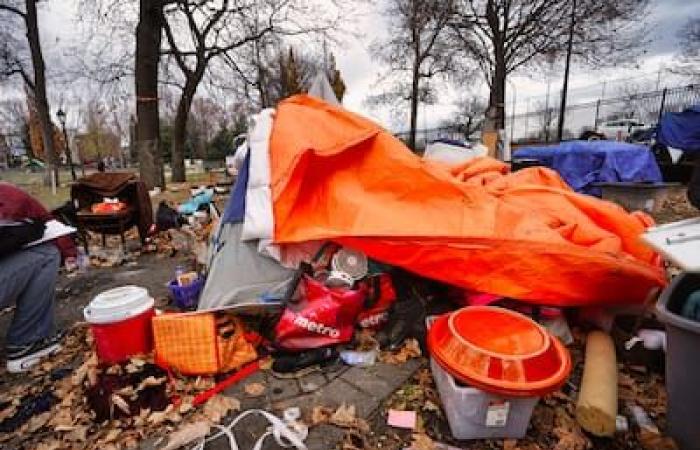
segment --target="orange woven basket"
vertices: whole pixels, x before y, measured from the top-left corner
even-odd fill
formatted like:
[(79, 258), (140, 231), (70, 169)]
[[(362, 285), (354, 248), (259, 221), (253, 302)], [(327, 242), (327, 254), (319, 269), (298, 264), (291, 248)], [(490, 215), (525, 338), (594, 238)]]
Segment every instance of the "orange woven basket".
[(210, 313), (165, 314), (154, 317), (152, 322), (156, 362), (163, 367), (176, 370), (183, 374), (192, 375), (209, 375), (231, 371), (257, 358), (256, 349), (245, 339), (243, 323), (236, 317), (231, 315)]

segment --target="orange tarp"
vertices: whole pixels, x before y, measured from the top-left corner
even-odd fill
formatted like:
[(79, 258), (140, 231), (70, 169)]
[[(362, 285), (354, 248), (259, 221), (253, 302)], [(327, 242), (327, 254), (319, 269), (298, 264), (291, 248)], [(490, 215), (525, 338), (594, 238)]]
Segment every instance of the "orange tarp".
[(309, 96), (295, 96), (281, 103), (277, 110), (270, 142), (271, 177), (276, 243), (286, 243), (331, 239), (357, 249), (378, 260), (432, 278), (469, 289), (547, 304), (563, 306), (641, 302), (651, 289), (666, 283), (655, 253), (639, 241), (639, 236), (652, 220), (641, 213), (629, 214), (617, 205), (572, 191), (555, 172), (539, 167), (510, 174), (507, 165), (489, 158), (480, 158), (456, 167), (423, 160), (408, 150), (398, 139), (367, 119)]

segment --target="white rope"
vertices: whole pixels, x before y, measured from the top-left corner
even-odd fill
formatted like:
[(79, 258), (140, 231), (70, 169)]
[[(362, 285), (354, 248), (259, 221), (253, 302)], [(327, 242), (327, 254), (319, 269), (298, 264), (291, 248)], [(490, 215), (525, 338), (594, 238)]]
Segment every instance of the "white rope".
[(271, 426), (256, 442), (252, 450), (261, 450), (264, 442), (267, 437), (272, 435), (280, 447), (289, 448), (293, 447), (297, 450), (308, 450), (303, 441), (308, 437), (308, 427), (294, 420), (290, 420), (284, 421), (272, 414), (266, 411), (258, 409), (252, 409), (243, 412), (233, 419), (230, 424), (224, 426), (218, 425), (214, 425), (219, 431), (213, 435), (201, 441), (193, 450), (204, 450), (206, 443), (225, 435), (228, 440), (230, 450), (240, 450), (234, 434), (233, 429), (241, 420), (250, 415), (256, 413), (261, 415), (268, 420)]

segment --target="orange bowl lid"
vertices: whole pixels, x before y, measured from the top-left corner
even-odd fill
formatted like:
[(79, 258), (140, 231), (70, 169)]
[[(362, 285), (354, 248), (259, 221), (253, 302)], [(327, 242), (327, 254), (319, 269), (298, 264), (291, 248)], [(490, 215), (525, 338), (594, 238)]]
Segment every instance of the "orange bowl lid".
[[(501, 311), (494, 311), (495, 320), (489, 322), (489, 315), (464, 313), (465, 309), (485, 307), (469, 307), (441, 317), (434, 321), (428, 333), (428, 348), (432, 356), (444, 369), (458, 380), (483, 390), (503, 395), (519, 397), (528, 396), (540, 396), (557, 389), (564, 383), (571, 370), (571, 362), (568, 350), (557, 340), (536, 323), (534, 328), (525, 323), (531, 320), (523, 315), (524, 321), (510, 321), (511, 316), (520, 314), (509, 311), (504, 315), (501, 308), (493, 308)], [(460, 330), (467, 333), (459, 339), (453, 335), (453, 330)], [(482, 321), (478, 325), (466, 323), (465, 317)], [(507, 331), (501, 334), (507, 338), (500, 339), (497, 327), (503, 327)], [(493, 328), (482, 326), (489, 323)], [(515, 332), (509, 335), (508, 330)], [(456, 314), (459, 318), (453, 319)]]
[(545, 329), (525, 315), (504, 308), (489, 306), (474, 306), (460, 309), (449, 315), (449, 331), (453, 338), (460, 340), (464, 345), (483, 354), (502, 359), (526, 359), (534, 357), (544, 352), (549, 346), (549, 336)]

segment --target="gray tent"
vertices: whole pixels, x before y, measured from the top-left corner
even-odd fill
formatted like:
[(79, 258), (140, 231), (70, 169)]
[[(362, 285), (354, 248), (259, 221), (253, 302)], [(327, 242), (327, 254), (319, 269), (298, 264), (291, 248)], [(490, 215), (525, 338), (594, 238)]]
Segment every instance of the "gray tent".
[(199, 310), (219, 308), (223, 306), (240, 305), (262, 304), (260, 297), (264, 294), (282, 294), (286, 288), (293, 275), (294, 271), (283, 267), (275, 260), (258, 252), (258, 241), (241, 241), (241, 235), (242, 223), (225, 223), (217, 230), (215, 239), (210, 248), (211, 252), (210, 264), (206, 283), (199, 304)]

